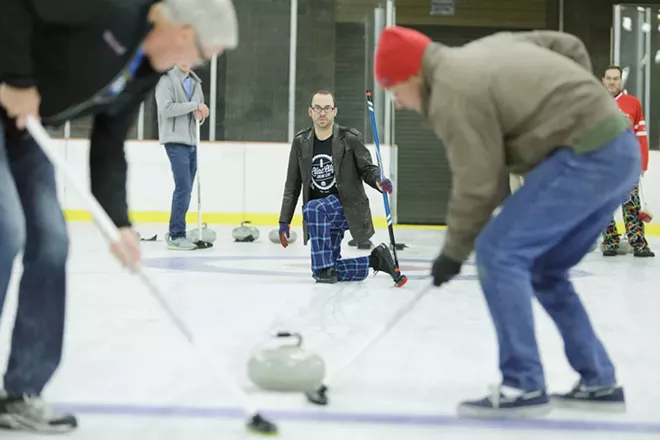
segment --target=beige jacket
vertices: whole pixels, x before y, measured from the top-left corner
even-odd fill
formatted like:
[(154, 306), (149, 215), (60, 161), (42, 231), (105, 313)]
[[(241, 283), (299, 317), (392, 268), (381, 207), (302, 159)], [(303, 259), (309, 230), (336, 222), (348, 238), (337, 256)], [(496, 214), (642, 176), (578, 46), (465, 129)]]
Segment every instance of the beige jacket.
[(490, 219), (494, 210), (507, 195), (508, 173), (524, 174), (535, 167), (557, 148), (568, 147), (580, 152), (588, 152), (599, 148), (629, 128), (629, 123), (607, 91), (592, 73), (588, 53), (580, 40), (568, 34), (551, 31), (535, 31), (516, 33), (500, 33), (454, 48), (435, 43), (428, 48), (423, 61), (423, 113), (445, 146), (453, 177), (447, 220), (447, 233), (443, 252), (448, 256), (461, 261), (468, 258), (477, 236)]

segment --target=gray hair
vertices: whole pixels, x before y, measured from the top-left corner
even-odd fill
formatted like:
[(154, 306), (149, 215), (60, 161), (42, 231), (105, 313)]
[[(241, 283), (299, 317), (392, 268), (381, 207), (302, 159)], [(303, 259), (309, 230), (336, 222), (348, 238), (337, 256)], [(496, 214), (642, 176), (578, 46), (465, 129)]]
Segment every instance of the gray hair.
[(177, 23), (191, 26), (196, 30), (200, 43), (203, 47), (212, 46), (220, 46), (226, 49), (234, 49), (238, 44), (238, 23), (235, 9), (232, 0), (164, 0), (163, 5), (171, 19)]

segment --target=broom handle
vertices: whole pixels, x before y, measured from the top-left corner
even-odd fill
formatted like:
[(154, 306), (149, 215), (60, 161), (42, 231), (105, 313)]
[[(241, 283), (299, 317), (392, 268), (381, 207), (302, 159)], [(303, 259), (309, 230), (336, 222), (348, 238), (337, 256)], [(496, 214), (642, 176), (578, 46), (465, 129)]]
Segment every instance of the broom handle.
[(200, 129), (201, 125), (201, 121), (196, 120), (196, 158), (197, 168), (196, 172), (197, 176), (197, 196), (198, 214), (197, 218), (198, 228), (198, 240), (202, 241), (202, 213), (201, 190), (201, 182), (200, 171), (201, 165), (199, 159), (199, 152), (201, 140)]
[(645, 204), (645, 197), (643, 187), (643, 181), (644, 177), (642, 176), (641, 175), (639, 181), (638, 185), (639, 189), (640, 201), (641, 209), (643, 209)]

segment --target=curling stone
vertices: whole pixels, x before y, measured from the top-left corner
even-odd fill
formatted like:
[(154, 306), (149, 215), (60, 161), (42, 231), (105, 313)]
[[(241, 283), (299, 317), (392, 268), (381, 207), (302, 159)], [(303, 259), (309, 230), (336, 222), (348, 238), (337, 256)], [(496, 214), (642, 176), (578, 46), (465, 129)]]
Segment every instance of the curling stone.
[[(628, 242), (626, 237), (623, 237), (620, 241), (618, 245), (616, 250), (618, 255), (625, 255), (633, 252), (632, 246)], [(600, 250), (601, 248), (601, 253), (602, 252), (606, 251), (604, 243), (601, 243)]]
[(633, 252), (632, 246), (628, 242), (627, 238), (625, 238), (621, 240), (620, 241), (617, 249), (617, 253), (621, 255), (625, 255)]
[(196, 227), (192, 229), (187, 231), (186, 235), (188, 240), (194, 243), (201, 241), (208, 243), (213, 243), (217, 240), (217, 235), (215, 231), (207, 226), (204, 222), (201, 229), (201, 238), (200, 235), (200, 230)]
[(256, 240), (260, 237), (260, 233), (257, 227), (250, 226), (246, 226), (251, 223), (248, 221), (243, 221), (239, 227), (233, 229), (232, 236), (236, 242), (252, 242)]
[[(272, 243), (279, 244), (281, 243), (279, 233), (279, 229), (274, 229), (269, 232), (269, 239)], [(287, 239), (288, 243), (291, 244), (296, 242), (297, 238), (297, 233), (293, 230), (290, 229), (289, 233), (289, 237)]]
[(248, 362), (248, 377), (256, 386), (265, 391), (288, 392), (303, 392), (318, 389), (322, 384), (326, 371), (325, 363), (319, 355), (305, 351), (302, 347), (303, 340), (301, 335), (296, 333), (280, 332), (270, 341), (254, 351)]

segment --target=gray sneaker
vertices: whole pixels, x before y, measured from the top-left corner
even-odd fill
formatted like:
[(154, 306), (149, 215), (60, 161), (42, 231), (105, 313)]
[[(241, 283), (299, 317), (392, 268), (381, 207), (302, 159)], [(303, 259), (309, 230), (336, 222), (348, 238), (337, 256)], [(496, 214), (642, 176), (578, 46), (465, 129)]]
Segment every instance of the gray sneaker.
[(7, 397), (0, 400), (0, 427), (7, 429), (14, 430), (29, 431), (43, 433), (67, 433), (76, 429), (78, 425), (77, 420), (74, 415), (57, 412), (53, 407), (46, 403), (39, 396), (24, 396), (19, 398)]
[(198, 247), (185, 237), (181, 237), (173, 238), (167, 236), (166, 241), (168, 249), (177, 250), (194, 250)]

